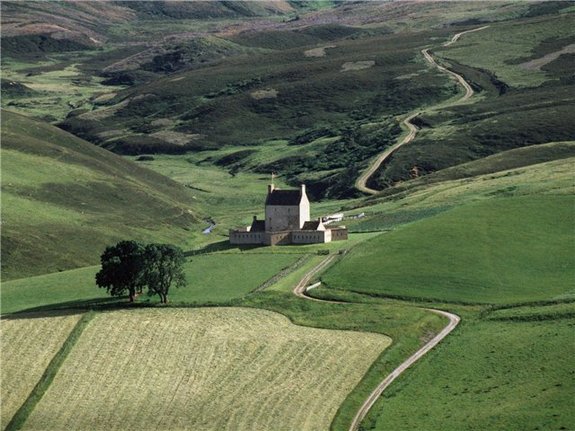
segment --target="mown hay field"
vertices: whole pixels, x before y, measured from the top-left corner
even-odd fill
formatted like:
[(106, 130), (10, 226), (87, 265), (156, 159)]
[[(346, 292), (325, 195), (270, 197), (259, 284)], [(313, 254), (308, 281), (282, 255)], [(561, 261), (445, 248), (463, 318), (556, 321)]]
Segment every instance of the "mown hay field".
[(0, 387), (2, 398), (0, 420), (1, 429), (4, 429), (14, 414), (28, 397), (54, 356), (61, 347), (82, 315), (69, 315), (65, 316), (36, 318), (3, 319), (0, 323), (0, 349), (2, 360)]
[(23, 429), (155, 430), (160, 429), (199, 430), (247, 430), (262, 429), (285, 430), (327, 430), (339, 406), (391, 340), (382, 335), (301, 327), (291, 324), (286, 317), (273, 312), (243, 308), (211, 308), (207, 309), (151, 309), (102, 313), (92, 320), (59, 372), (51, 386), (30, 416)]

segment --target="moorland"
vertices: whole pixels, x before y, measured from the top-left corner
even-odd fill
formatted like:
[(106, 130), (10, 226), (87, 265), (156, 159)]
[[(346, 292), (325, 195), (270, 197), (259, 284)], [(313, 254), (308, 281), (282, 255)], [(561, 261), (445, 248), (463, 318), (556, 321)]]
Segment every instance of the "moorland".
[[(163, 2), (49, 2), (5, 1), (2, 6), (2, 285), (0, 290), (2, 429), (144, 429), (521, 430), (574, 429), (573, 330), (575, 326), (575, 181), (574, 6), (569, 2)], [(307, 183), (313, 217), (343, 212), (350, 240), (325, 244), (265, 247), (230, 246), (227, 233), (263, 211), (264, 193), (274, 171), (276, 187), (287, 188)], [(133, 305), (96, 287), (94, 278), (103, 248), (123, 239), (174, 244), (184, 249), (187, 287), (171, 291), (169, 305), (142, 294)], [(378, 384), (446, 327), (448, 319), (432, 310), (448, 311), (462, 320), (439, 344), (393, 380), (356, 427), (353, 420)], [(379, 163), (378, 156), (413, 132), (409, 140)], [(293, 289), (303, 280), (315, 287), (296, 297)], [(370, 166), (375, 166), (362, 188), (357, 181)], [(470, 98), (455, 74), (471, 89)]]

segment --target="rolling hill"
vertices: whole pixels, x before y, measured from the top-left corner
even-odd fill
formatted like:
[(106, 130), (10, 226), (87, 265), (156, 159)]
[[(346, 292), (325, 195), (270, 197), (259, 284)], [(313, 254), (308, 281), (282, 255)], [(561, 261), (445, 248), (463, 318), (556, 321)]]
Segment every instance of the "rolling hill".
[(16, 56), (97, 48), (103, 46), (105, 42), (127, 36), (129, 32), (118, 34), (117, 29), (132, 22), (139, 24), (146, 21), (171, 20), (231, 19), (261, 17), (293, 13), (300, 8), (286, 1), (252, 2), (217, 2), (207, 1), (181, 2), (159, 1), (119, 1), (109, 2), (87, 1), (74, 1), (59, 3), (4, 1), (2, 5), (2, 48), (5, 54)]
[(2, 111), (2, 274), (5, 279), (56, 271), (96, 263), (105, 246), (123, 238), (163, 241), (185, 244), (193, 235), (189, 230), (198, 220), (192, 197), (183, 186), (154, 172), (147, 170), (52, 126), (8, 111)]

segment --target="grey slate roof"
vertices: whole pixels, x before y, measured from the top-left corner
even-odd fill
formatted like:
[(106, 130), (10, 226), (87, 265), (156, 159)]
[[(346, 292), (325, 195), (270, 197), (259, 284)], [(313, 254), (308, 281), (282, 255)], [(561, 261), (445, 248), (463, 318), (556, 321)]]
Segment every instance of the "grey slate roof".
[(316, 231), (319, 226), (319, 221), (315, 220), (317, 221), (306, 221), (302, 227), (301, 230), (309, 230)]
[(265, 221), (263, 220), (253, 220), (252, 224), (251, 225), (250, 232), (261, 232), (265, 231)]
[(267, 197), (265, 205), (291, 206), (296, 206), (300, 204), (301, 198), (301, 190), (280, 190), (276, 189), (269, 193)]

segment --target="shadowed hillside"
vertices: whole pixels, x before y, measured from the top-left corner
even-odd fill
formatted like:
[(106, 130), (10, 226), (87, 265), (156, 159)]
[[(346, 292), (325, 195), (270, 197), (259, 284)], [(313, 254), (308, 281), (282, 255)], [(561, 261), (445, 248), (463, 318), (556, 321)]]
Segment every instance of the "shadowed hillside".
[(2, 270), (4, 279), (49, 272), (95, 263), (104, 247), (117, 240), (125, 238), (166, 241), (182, 244), (190, 239), (190, 227), (197, 221), (191, 196), (183, 186), (159, 174), (142, 168), (107, 151), (92, 145), (54, 127), (7, 111), (2, 111)]

